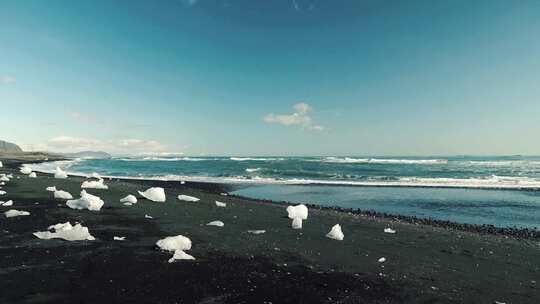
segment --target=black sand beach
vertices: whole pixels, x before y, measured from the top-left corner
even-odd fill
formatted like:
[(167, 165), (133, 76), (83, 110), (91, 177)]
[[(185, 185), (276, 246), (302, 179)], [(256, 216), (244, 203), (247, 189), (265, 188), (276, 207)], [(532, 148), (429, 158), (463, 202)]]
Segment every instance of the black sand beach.
[[(38, 172), (38, 178), (30, 178), (18, 172), (19, 162), (4, 161), (1, 173), (12, 173), (15, 177), (2, 188), (7, 192), (0, 200), (14, 200), (13, 207), (0, 207), (2, 212), (12, 209), (29, 211), (32, 215), (0, 219), (0, 278), (1, 286), (0, 303), (497, 303), (539, 303), (540, 245), (537, 233), (493, 230), (438, 222), (418, 221), (337, 210), (312, 208), (302, 230), (292, 230), (283, 204), (219, 195), (223, 190), (221, 185), (154, 181), (106, 180), (109, 190), (88, 189), (89, 193), (100, 196), (106, 203), (100, 212), (71, 209), (44, 189), (50, 185), (68, 191), (77, 198), (83, 178), (73, 177), (63, 180)], [(66, 221), (79, 222), (88, 227), (96, 241), (41, 240), (33, 236), (33, 232), (46, 230), (48, 226)], [(179, 234), (192, 238), (193, 248), (189, 252), (196, 260), (167, 263), (172, 254), (159, 251), (155, 246), (156, 240)], [(139, 203), (125, 207), (118, 199), (151, 186), (165, 187), (168, 202), (158, 203), (139, 198)], [(324, 236), (336, 222), (342, 226), (345, 238), (342, 242), (329, 239)], [(198, 197), (202, 200), (193, 204), (176, 200), (179, 193)], [(210, 227), (205, 224), (215, 220), (224, 221), (224, 228)], [(256, 236), (246, 232), (255, 229), (263, 229), (267, 232)], [(215, 200), (227, 203), (227, 208), (216, 208)], [(396, 229), (396, 234), (382, 233), (387, 226)], [(113, 236), (126, 236), (126, 241), (113, 241)], [(386, 257), (386, 263), (377, 262), (380, 257)]]

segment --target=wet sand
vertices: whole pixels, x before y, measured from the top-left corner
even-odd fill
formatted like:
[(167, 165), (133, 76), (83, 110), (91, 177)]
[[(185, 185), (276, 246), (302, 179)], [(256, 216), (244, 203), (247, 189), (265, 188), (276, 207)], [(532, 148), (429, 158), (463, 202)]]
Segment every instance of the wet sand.
[[(44, 190), (48, 186), (54, 186), (78, 196), (83, 178), (73, 177), (61, 181), (43, 173), (34, 179), (20, 174), (14, 168), (18, 164), (5, 161), (0, 173), (12, 173), (16, 176), (2, 188), (8, 192), (0, 200), (13, 199), (14, 207), (0, 207), (1, 212), (13, 209), (29, 211), (31, 216), (0, 219), (0, 281), (2, 285), (0, 303), (289, 303), (496, 303), (539, 303), (540, 245), (535, 235), (490, 233), (489, 229), (478, 232), (450, 224), (446, 225), (377, 216), (371, 214), (312, 208), (302, 230), (292, 230), (283, 204), (220, 195), (223, 189), (222, 185), (150, 181), (106, 181), (109, 190), (88, 189), (89, 193), (99, 196), (106, 202), (101, 211), (73, 210)], [(75, 242), (36, 239), (31, 233), (46, 230), (47, 226), (68, 221), (81, 222), (97, 240)], [(194, 244), (190, 252), (197, 260), (167, 263), (172, 254), (158, 251), (154, 244), (158, 239), (179, 234), (190, 237)], [(118, 199), (151, 186), (164, 186), (168, 202), (158, 203), (139, 198), (139, 203), (129, 207), (121, 204)], [(342, 242), (329, 239), (324, 236), (336, 222), (342, 226), (345, 238)], [(191, 203), (176, 200), (178, 193), (200, 197), (201, 202)], [(225, 223), (224, 228), (210, 227), (204, 224), (218, 219)], [(246, 232), (262, 228), (267, 232), (256, 236)], [(215, 199), (227, 203), (227, 208), (216, 208)], [(382, 233), (387, 226), (397, 230), (396, 234)], [(126, 236), (126, 241), (113, 241), (113, 236)], [(381, 257), (387, 258), (383, 264), (376, 261)], [(144, 214), (151, 215), (154, 219), (146, 219)]]

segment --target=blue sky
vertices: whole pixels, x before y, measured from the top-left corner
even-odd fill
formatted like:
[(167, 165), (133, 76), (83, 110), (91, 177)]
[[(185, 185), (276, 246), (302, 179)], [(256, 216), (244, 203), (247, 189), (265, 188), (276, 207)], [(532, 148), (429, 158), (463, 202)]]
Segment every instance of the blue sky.
[(187, 154), (250, 155), (439, 155), (462, 154), (540, 154), (540, 54), (540, 1), (386, 1), (334, 0), (256, 1), (252, 0), (144, 1), (29, 1), (3, 1), (0, 10), (0, 107), (4, 127), (0, 128), (0, 138), (23, 144), (24, 148), (69, 151), (91, 148), (120, 153), (162, 152), (183, 152)]

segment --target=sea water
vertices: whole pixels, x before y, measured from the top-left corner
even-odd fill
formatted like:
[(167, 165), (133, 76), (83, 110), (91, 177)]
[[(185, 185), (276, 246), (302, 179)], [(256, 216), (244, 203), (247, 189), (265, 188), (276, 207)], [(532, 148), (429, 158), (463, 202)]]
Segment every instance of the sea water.
[(467, 156), (435, 157), (235, 157), (166, 157), (145, 156), (141, 157), (117, 157), (109, 159), (86, 159), (33, 165), (34, 170), (48, 172), (58, 165), (71, 173), (88, 174), (94, 172), (107, 176), (153, 179), (215, 182), (235, 184), (238, 189), (235, 194), (256, 198), (291, 201), (343, 207), (449, 220), (466, 223), (491, 224), (498, 226), (540, 227), (540, 157), (522, 156), (485, 157)]

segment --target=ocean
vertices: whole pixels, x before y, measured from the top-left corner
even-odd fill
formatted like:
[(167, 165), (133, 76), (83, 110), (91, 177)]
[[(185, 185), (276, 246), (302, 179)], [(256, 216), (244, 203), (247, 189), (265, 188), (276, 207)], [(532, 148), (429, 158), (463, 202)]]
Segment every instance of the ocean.
[(197, 181), (228, 183), (237, 185), (235, 194), (249, 197), (282, 201), (299, 202), (359, 209), (477, 224), (490, 224), (500, 227), (540, 227), (540, 157), (516, 156), (481, 157), (473, 156), (431, 157), (165, 157), (145, 156), (141, 157), (118, 157), (110, 159), (81, 159), (32, 165), (35, 171), (51, 172), (57, 165), (73, 174), (88, 174), (96, 172), (104, 176), (150, 179)]

